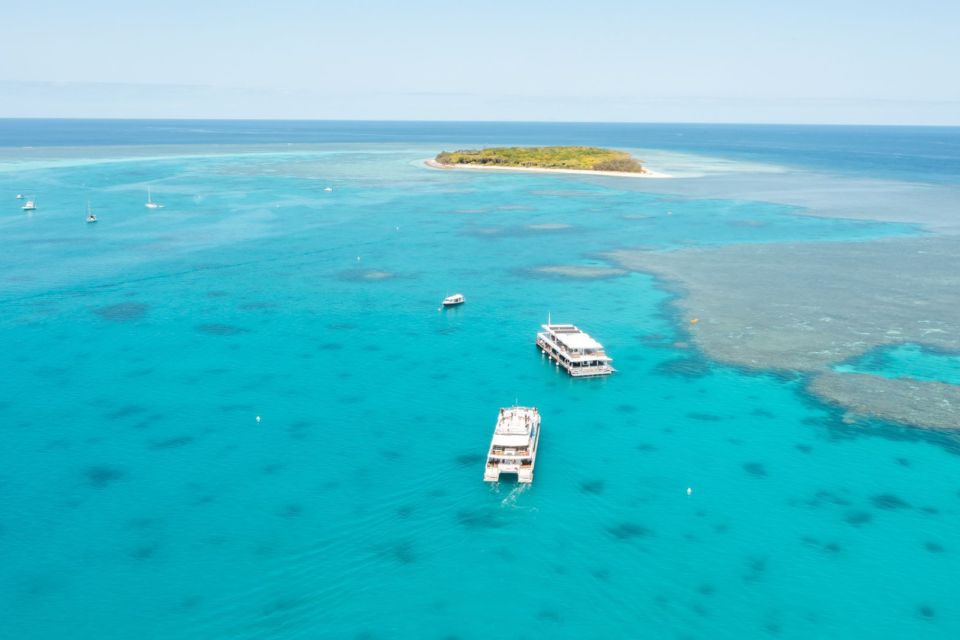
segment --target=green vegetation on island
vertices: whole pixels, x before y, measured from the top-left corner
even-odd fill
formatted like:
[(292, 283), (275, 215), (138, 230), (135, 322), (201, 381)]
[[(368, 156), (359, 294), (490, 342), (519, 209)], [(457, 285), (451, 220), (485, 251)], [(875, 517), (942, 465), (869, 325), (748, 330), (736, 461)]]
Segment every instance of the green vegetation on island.
[(504, 147), (475, 150), (444, 151), (436, 156), (435, 162), (442, 165), (473, 165), (480, 166), (578, 170), (645, 173), (643, 166), (627, 152), (594, 147), (576, 146), (549, 146), (547, 147)]

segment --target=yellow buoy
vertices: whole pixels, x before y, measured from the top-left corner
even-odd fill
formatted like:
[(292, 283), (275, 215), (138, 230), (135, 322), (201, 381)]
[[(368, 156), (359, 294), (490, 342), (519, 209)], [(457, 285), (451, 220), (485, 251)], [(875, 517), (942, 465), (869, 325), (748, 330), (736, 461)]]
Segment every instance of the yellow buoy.
[(689, 321), (691, 325), (695, 325), (699, 322), (699, 318), (693, 318)]

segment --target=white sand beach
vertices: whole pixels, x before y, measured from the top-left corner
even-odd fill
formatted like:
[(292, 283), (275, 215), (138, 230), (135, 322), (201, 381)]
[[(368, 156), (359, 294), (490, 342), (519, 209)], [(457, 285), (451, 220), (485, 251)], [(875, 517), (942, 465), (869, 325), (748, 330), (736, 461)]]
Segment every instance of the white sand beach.
[(433, 159), (427, 159), (423, 163), (432, 168), (450, 170), (457, 170), (462, 169), (467, 170), (524, 172), (543, 173), (556, 173), (638, 178), (670, 178), (671, 176), (667, 174), (650, 170), (645, 168), (644, 173), (630, 172), (604, 171), (570, 169), (527, 167), (514, 167), (459, 164), (442, 164)]

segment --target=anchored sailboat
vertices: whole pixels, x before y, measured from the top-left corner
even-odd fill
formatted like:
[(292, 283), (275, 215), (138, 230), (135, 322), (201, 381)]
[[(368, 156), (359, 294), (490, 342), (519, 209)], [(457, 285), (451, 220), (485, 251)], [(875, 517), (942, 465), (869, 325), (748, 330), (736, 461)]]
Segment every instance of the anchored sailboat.
[(148, 196), (147, 201), (144, 206), (149, 209), (156, 209), (164, 207), (162, 204), (153, 202), (152, 199), (150, 187), (147, 187)]

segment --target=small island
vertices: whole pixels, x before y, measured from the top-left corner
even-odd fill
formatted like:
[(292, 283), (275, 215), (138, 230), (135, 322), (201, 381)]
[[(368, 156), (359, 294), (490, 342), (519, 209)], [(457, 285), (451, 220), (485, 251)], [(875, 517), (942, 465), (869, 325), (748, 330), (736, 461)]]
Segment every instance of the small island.
[(645, 168), (642, 163), (625, 151), (583, 146), (549, 146), (545, 147), (501, 147), (472, 150), (444, 151), (425, 163), (436, 168), (473, 168), (595, 174), (606, 175), (627, 175), (635, 177), (664, 177)]

